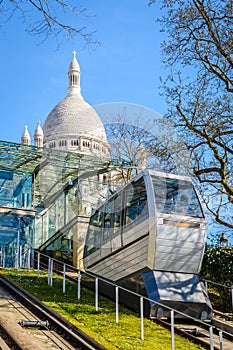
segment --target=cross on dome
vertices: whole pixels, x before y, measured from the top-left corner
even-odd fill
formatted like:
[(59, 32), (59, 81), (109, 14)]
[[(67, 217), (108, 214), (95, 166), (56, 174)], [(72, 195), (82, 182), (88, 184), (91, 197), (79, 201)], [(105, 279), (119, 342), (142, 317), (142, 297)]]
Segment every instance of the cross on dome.
[(74, 50), (72, 51), (73, 55), (74, 60), (76, 57), (77, 52)]

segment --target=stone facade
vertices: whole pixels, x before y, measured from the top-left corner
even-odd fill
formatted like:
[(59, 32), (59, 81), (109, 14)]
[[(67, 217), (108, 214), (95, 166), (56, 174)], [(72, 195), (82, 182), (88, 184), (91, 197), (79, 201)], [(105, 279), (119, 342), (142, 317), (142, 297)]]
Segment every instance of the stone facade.
[[(96, 111), (84, 99), (81, 94), (80, 81), (80, 67), (77, 61), (75, 51), (73, 51), (73, 58), (69, 66), (68, 73), (68, 89), (67, 96), (52, 109), (45, 121), (42, 129), (39, 122), (34, 134), (34, 144), (35, 146), (74, 152), (106, 158), (110, 157), (110, 147), (107, 141), (105, 130), (102, 122)], [(26, 126), (24, 132), (21, 138), (21, 142), (25, 144), (30, 144), (31, 140), (27, 127)]]

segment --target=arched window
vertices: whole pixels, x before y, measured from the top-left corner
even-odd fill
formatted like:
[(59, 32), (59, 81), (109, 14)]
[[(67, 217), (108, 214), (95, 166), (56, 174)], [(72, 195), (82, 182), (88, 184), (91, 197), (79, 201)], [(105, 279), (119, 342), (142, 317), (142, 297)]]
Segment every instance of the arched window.
[(78, 140), (71, 140), (71, 145), (73, 146), (77, 146), (78, 144)]
[(62, 147), (67, 145), (67, 141), (65, 140), (60, 140), (59, 142), (59, 146)]

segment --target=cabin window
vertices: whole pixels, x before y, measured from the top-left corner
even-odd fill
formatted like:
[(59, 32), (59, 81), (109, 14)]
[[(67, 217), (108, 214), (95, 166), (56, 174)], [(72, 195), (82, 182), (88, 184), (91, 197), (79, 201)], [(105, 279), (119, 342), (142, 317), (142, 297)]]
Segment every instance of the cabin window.
[(114, 205), (113, 222), (113, 234), (115, 234), (120, 231), (122, 219), (121, 200), (123, 198), (120, 196), (116, 196), (114, 200)]
[(94, 215), (91, 217), (87, 235), (86, 243), (84, 251), (84, 256), (86, 256), (100, 248), (100, 246), (102, 238), (102, 232), (103, 216), (103, 212), (101, 211), (96, 211)]
[(143, 178), (142, 178), (136, 182), (132, 182), (129, 186), (126, 191), (126, 199), (125, 220), (125, 224), (128, 225), (135, 221), (136, 220), (140, 218), (138, 217), (145, 215), (147, 211), (147, 197), (145, 185)]
[(112, 219), (112, 214), (113, 210), (112, 202), (108, 203), (106, 203), (104, 212), (103, 233), (103, 241), (107, 241), (111, 235)]
[(95, 231), (91, 229), (88, 231), (88, 235), (85, 248), (84, 256), (86, 256), (90, 254), (92, 252), (96, 250), (95, 247)]

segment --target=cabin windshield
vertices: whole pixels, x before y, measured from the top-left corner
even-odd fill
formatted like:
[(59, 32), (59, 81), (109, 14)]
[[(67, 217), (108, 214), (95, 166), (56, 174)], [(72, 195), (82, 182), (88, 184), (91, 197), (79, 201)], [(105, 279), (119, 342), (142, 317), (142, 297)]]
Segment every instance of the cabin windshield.
[(165, 213), (172, 213), (197, 217), (203, 218), (203, 214), (199, 200), (195, 191), (192, 183), (188, 181), (175, 179), (153, 177), (152, 175), (152, 180), (154, 188), (156, 207), (157, 207), (157, 211)]

